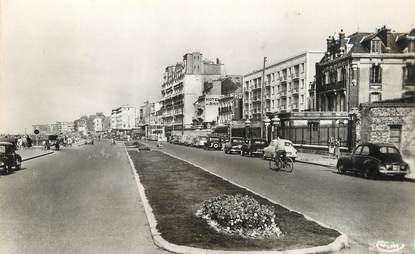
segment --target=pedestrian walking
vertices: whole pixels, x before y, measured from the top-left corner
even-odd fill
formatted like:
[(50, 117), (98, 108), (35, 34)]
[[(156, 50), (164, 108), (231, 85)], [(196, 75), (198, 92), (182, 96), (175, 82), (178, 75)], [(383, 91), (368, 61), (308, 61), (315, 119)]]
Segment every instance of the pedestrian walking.
[(32, 146), (32, 140), (28, 135), (26, 139), (27, 139), (27, 144), (28, 148), (31, 148)]
[(340, 138), (337, 138), (335, 141), (334, 145), (335, 149), (335, 153), (336, 159), (339, 159), (341, 155), (340, 148)]

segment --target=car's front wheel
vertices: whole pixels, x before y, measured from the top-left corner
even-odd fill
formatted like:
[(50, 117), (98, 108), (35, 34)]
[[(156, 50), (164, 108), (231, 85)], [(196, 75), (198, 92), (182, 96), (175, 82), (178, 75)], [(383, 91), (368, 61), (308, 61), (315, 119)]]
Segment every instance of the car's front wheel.
[(21, 169), (21, 159), (17, 158), (19, 159), (16, 159), (15, 167), (17, 170)]
[(345, 173), (345, 169), (343, 163), (339, 163), (337, 166), (338, 173), (340, 174), (344, 174)]
[(363, 172), (363, 177), (367, 179), (373, 179), (374, 177), (374, 171), (370, 168), (368, 167), (364, 169)]

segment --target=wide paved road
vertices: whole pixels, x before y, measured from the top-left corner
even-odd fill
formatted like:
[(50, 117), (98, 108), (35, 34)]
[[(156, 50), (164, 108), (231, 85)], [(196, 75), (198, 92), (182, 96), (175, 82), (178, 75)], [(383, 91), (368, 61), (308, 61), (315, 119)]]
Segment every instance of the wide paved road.
[(328, 168), (299, 163), (295, 163), (295, 170), (291, 173), (275, 172), (268, 169), (268, 162), (258, 158), (249, 158), (238, 155), (226, 155), (222, 152), (216, 151), (206, 151), (202, 149), (166, 144), (162, 150), (178, 156), (201, 166), (208, 170), (249, 188), (281, 204), (305, 214), (347, 234), (350, 238), (352, 248), (343, 252), (348, 253), (368, 253), (378, 240), (392, 241), (406, 244), (406, 254), (415, 252), (414, 246), (415, 236), (415, 183), (407, 181), (403, 182), (390, 180), (367, 180), (360, 177), (348, 175), (339, 175), (333, 170)]
[(154, 246), (141, 203), (124, 148), (120, 146), (112, 146), (107, 142), (96, 142), (95, 145), (77, 147), (66, 149), (51, 155), (28, 161), (23, 163), (23, 169), (7, 176), (0, 176), (0, 253), (37, 253), (41, 254), (56, 253), (165, 253)]

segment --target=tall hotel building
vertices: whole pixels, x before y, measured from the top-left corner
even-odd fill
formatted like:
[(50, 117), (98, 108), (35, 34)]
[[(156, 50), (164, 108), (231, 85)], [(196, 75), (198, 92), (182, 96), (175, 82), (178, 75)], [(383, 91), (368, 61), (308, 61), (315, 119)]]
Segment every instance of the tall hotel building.
[(261, 120), (261, 105), (263, 102), (263, 111), (264, 115), (272, 115), (276, 113), (287, 112), (299, 112), (311, 109), (312, 104), (309, 92), (311, 82), (313, 82), (315, 73), (315, 64), (319, 62), (324, 56), (325, 51), (308, 51), (265, 67), (265, 78), (263, 96), (263, 101), (261, 100), (262, 74), (263, 70), (261, 69), (243, 76), (243, 114), (246, 119)]
[(195, 116), (194, 104), (202, 94), (205, 86), (206, 86), (214, 80), (224, 75), (224, 65), (220, 63), (218, 58), (216, 61), (211, 61), (203, 59), (203, 55), (197, 51), (192, 53), (188, 53), (183, 56), (183, 61), (176, 64), (165, 68), (164, 79), (161, 92), (162, 96), (161, 102), (162, 104), (162, 117), (166, 132), (167, 135), (173, 131), (181, 131), (192, 128), (192, 120)]

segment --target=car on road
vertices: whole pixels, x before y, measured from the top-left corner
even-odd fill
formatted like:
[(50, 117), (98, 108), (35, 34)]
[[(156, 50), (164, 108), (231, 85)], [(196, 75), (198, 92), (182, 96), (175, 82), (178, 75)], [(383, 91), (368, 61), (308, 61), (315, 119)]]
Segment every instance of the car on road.
[(187, 146), (191, 146), (193, 141), (193, 137), (188, 135), (183, 135), (182, 140), (183, 145)]
[(205, 136), (197, 136), (193, 138), (192, 146), (197, 147), (199, 148), (204, 147), (204, 146), (207, 141), (207, 137)]
[(223, 150), (225, 151), (223, 152), (227, 154), (236, 153), (241, 153), (242, 146), (246, 143), (245, 142), (244, 138), (240, 137), (233, 137), (226, 143), (225, 144)]
[(180, 140), (180, 136), (176, 135), (175, 135), (171, 136), (171, 137), (169, 141), (169, 143), (174, 144), (178, 144)]
[(268, 146), (268, 143), (266, 139), (256, 138), (250, 138), (247, 143), (244, 143), (241, 150), (241, 154), (242, 156), (247, 155), (251, 156), (254, 155), (262, 155), (263, 153), (263, 149)]
[(350, 156), (344, 156), (339, 158), (337, 164), (338, 173), (343, 174), (349, 171), (358, 173), (369, 179), (382, 175), (387, 175), (395, 177), (397, 179), (403, 180), (406, 174), (410, 172), (409, 165), (403, 161), (400, 151), (395, 145), (388, 143), (366, 143), (359, 145), (355, 148)]
[(213, 149), (216, 150), (220, 150), (222, 146), (221, 137), (217, 136), (208, 136), (207, 140), (204, 145), (204, 149), (207, 150)]
[(269, 145), (263, 149), (263, 159), (274, 158), (275, 156), (277, 146), (279, 150), (285, 150), (286, 152), (286, 156), (291, 158), (294, 162), (297, 157), (297, 151), (294, 147), (292, 141), (286, 139), (282, 139), (279, 138), (272, 140)]
[(94, 139), (92, 138), (87, 138), (86, 140), (85, 138), (85, 143), (84, 141), (85, 145), (92, 144), (93, 146), (94, 142)]
[(14, 144), (10, 142), (0, 142), (0, 166), (1, 172), (7, 174), (13, 172), (13, 167), (17, 170), (21, 168), (22, 163), (22, 159), (20, 155), (16, 153), (16, 148)]
[(59, 141), (59, 136), (57, 135), (49, 135), (48, 138), (49, 146), (54, 146), (56, 147)]

